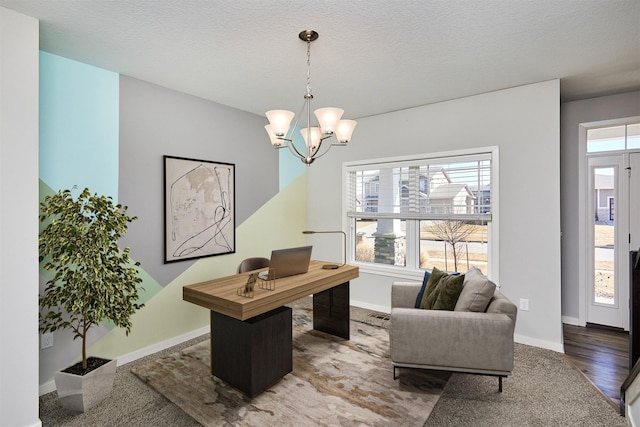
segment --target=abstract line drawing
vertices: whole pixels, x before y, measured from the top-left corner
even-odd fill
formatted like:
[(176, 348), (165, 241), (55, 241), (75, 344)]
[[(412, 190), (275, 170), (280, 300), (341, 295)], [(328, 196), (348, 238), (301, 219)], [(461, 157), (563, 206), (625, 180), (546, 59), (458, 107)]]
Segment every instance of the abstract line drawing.
[(233, 253), (235, 252), (235, 165), (233, 164), (169, 156), (164, 156), (165, 190), (165, 263), (190, 259)]

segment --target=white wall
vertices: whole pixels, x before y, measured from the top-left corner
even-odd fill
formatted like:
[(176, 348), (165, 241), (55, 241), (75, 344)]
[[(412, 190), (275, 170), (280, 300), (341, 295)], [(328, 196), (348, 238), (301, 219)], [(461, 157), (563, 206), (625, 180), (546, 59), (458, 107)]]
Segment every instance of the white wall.
[[(504, 293), (517, 303), (521, 297), (529, 299), (529, 311), (517, 313), (516, 340), (527, 344), (562, 351), (560, 284), (560, 233), (559, 80), (545, 82), (359, 119), (353, 138), (348, 147), (336, 148), (309, 168), (308, 225), (310, 229), (334, 229), (342, 226), (342, 162), (346, 161), (446, 151), (476, 147), (499, 146), (499, 249), (498, 270), (491, 275), (498, 279)], [(352, 282), (351, 295), (352, 303), (368, 307), (389, 309), (392, 277), (362, 274), (360, 278)], [(327, 239), (313, 238), (314, 257), (329, 260), (339, 259), (334, 242)]]
[(41, 426), (38, 415), (38, 267), (37, 262), (38, 214), (38, 65), (39, 33), (37, 20), (0, 7), (0, 193), (2, 197), (0, 212), (0, 340), (0, 426)]
[(585, 244), (584, 231), (586, 227), (580, 209), (585, 203), (586, 189), (584, 180), (580, 180), (581, 173), (585, 173), (586, 162), (585, 158), (586, 146), (579, 145), (579, 136), (580, 124), (630, 117), (640, 116), (640, 91), (565, 103), (561, 107), (561, 187), (562, 265), (562, 316), (566, 323), (584, 325), (585, 300), (580, 298), (580, 284), (585, 282), (584, 252)]

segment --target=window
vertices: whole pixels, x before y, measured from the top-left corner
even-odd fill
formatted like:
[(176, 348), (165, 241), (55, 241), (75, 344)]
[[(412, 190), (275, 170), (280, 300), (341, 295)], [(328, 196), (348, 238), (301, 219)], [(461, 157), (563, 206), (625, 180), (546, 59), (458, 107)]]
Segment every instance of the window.
[(493, 182), (498, 170), (492, 159), (498, 151), (494, 148), (481, 151), (427, 155), (412, 158), (388, 159), (349, 163), (345, 165), (346, 177), (346, 219), (349, 225), (349, 262), (359, 264), (363, 269), (417, 271), (434, 267), (447, 271), (465, 271), (474, 265), (487, 274), (492, 217)]
[(640, 123), (633, 124), (587, 129), (587, 153), (628, 150), (640, 148)]

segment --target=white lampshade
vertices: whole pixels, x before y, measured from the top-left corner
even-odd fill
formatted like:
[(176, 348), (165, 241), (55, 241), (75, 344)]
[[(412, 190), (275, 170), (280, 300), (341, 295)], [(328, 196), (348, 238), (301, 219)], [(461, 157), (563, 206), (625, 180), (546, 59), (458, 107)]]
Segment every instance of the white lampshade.
[(315, 110), (314, 113), (318, 120), (319, 125), (321, 130), (323, 134), (334, 134), (336, 127), (344, 112), (344, 110), (339, 108), (328, 107), (326, 108), (320, 108)]
[(350, 141), (352, 134), (357, 123), (355, 120), (340, 120), (337, 127), (335, 134), (337, 140), (341, 143), (346, 143)]
[(265, 114), (270, 123), (272, 131), (275, 135), (281, 137), (286, 135), (289, 129), (290, 124), (292, 120), (295, 115), (293, 112), (285, 110), (269, 110)]
[[(311, 146), (312, 148), (316, 148), (320, 141), (321, 133), (319, 127), (312, 127), (310, 128), (304, 128), (300, 130), (304, 140), (307, 147)], [(307, 141), (308, 134), (307, 129), (310, 129), (310, 136), (311, 142)]]
[(278, 146), (282, 145), (283, 141), (282, 139), (278, 139), (272, 130), (272, 126), (269, 124), (264, 126), (265, 129), (269, 136), (272, 145), (277, 146)]

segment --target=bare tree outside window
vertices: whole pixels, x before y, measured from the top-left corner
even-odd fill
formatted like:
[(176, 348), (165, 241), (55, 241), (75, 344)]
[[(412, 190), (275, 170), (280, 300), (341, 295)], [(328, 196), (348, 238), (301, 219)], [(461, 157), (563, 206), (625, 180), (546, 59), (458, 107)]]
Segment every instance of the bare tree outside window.
[(476, 225), (467, 223), (461, 220), (445, 220), (441, 221), (434, 221), (432, 231), (435, 236), (451, 246), (455, 271), (458, 271), (458, 261), (462, 247), (461, 244), (467, 241), (467, 238), (476, 231)]

